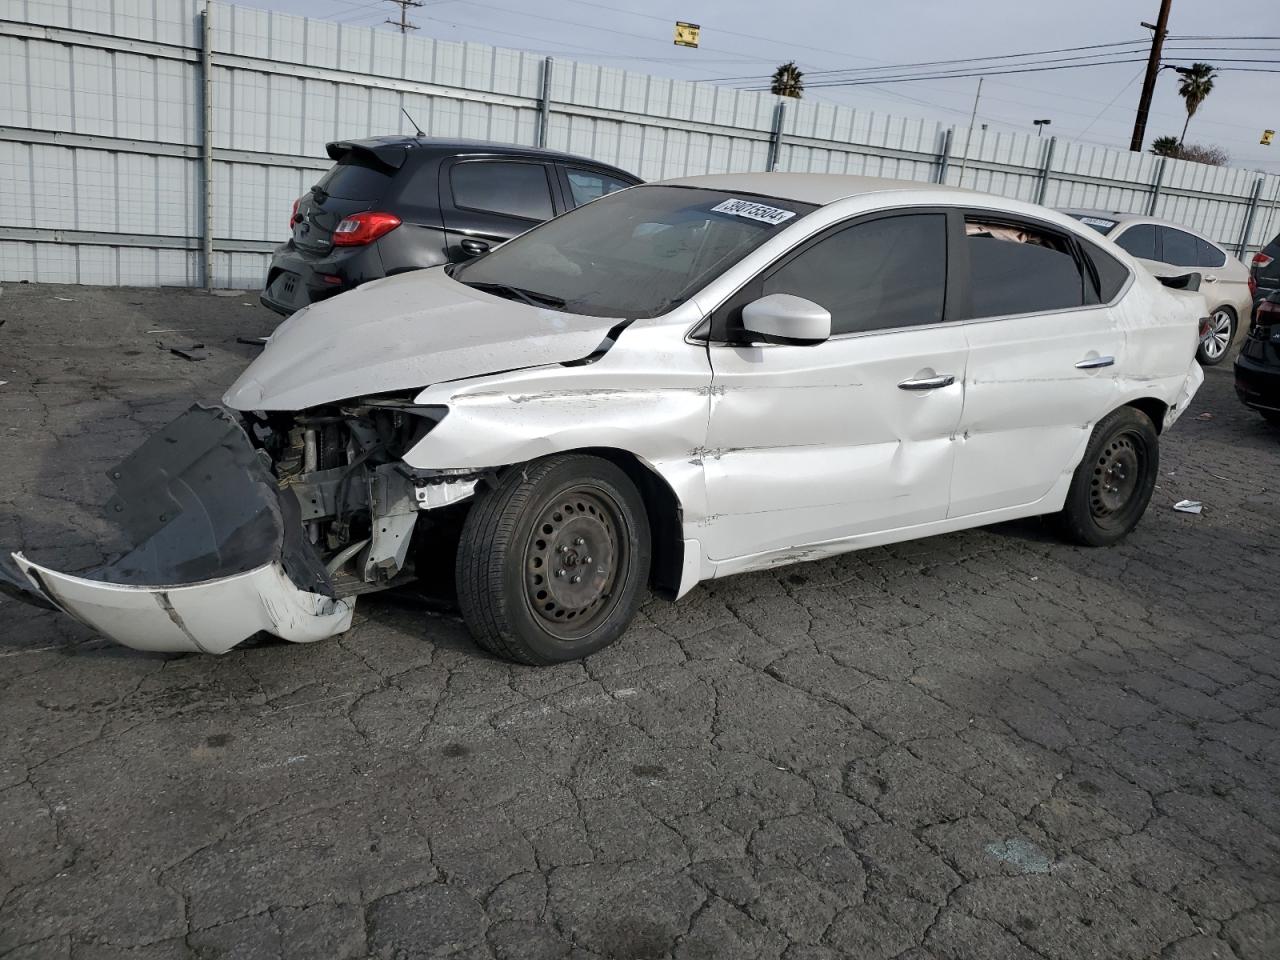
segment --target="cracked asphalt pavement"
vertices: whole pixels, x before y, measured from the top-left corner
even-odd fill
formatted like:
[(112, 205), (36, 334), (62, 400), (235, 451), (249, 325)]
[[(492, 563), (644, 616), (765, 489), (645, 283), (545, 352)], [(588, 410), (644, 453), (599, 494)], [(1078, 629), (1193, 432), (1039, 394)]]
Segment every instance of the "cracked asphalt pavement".
[[(1061, 544), (1036, 520), (973, 531), (705, 584), (678, 604), (649, 601), (623, 642), (586, 662), (545, 669), (517, 667), (479, 653), (457, 617), (407, 597), (363, 597), (350, 634), (309, 646), (257, 641), (220, 657), (147, 655), (111, 645), (66, 617), (0, 601), (0, 957), (17, 958), (717, 957), (776, 958), (1275, 960), (1280, 954), (1280, 434), (1236, 402), (1227, 365), (1213, 370), (1189, 412), (1164, 440), (1160, 485), (1142, 526), (1119, 547), (1094, 551)], [(0, 301), (0, 542), (70, 571), (100, 563), (113, 533), (96, 512), (110, 492), (105, 470), (196, 398), (214, 399), (256, 351), (234, 339), (269, 332), (275, 320), (248, 295), (217, 297), (187, 291), (5, 285)], [(203, 342), (210, 358), (190, 363), (168, 349)], [(1204, 501), (1200, 517), (1171, 510), (1181, 498)]]

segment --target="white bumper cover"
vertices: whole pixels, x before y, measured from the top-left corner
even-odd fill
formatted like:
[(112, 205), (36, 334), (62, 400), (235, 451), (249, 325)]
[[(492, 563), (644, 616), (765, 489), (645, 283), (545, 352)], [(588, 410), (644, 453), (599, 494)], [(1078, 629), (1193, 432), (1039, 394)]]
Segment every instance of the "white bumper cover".
[(224, 578), (175, 586), (138, 586), (114, 584), (62, 574), (29, 561), (19, 552), (11, 556), (34, 590), (64, 612), (122, 645), (145, 651), (223, 653), (261, 630), (292, 642), (314, 642), (345, 631), (351, 626), (355, 598), (335, 599), (302, 590), (295, 586), (276, 562)]

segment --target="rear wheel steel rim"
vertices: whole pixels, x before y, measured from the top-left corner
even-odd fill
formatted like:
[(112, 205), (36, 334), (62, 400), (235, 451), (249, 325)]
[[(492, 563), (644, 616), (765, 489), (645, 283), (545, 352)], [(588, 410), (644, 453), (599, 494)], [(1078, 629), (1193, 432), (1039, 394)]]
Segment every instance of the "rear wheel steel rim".
[(1129, 506), (1138, 487), (1142, 464), (1142, 450), (1140, 441), (1135, 434), (1127, 432), (1111, 438), (1099, 454), (1094, 465), (1090, 488), (1090, 513), (1100, 521), (1112, 520)]
[(1207, 357), (1214, 359), (1221, 357), (1226, 351), (1229, 345), (1231, 337), (1231, 316), (1224, 310), (1217, 310), (1212, 316), (1209, 329), (1203, 340), (1203, 348)]
[(541, 626), (559, 640), (577, 640), (589, 634), (608, 616), (627, 561), (626, 545), (621, 534), (625, 527), (618, 504), (601, 489), (581, 485), (562, 492), (542, 510), (534, 526), (524, 554), (525, 602)]

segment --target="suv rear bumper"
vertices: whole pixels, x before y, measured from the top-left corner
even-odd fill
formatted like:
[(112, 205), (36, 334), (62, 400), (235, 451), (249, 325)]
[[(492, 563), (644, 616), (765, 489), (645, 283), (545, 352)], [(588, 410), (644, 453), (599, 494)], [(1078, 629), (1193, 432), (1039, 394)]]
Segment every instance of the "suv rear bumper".
[(312, 304), (352, 289), (362, 283), (386, 276), (377, 242), (361, 247), (336, 248), (327, 256), (319, 257), (301, 254), (290, 240), (274, 250), (264, 288), (259, 298), (263, 305), (280, 314), (287, 316)]

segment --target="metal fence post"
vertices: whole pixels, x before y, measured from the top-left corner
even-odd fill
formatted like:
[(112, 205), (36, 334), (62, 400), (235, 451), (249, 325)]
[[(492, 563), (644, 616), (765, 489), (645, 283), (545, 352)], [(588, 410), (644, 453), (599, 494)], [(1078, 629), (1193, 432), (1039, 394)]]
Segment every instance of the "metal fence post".
[(783, 141), (782, 131), (785, 114), (785, 101), (780, 99), (775, 106), (773, 128), (772, 128), (766, 168), (767, 172), (774, 172), (780, 160), (780, 152)]
[(545, 148), (547, 144), (550, 118), (551, 90), (551, 83), (554, 60), (549, 56), (544, 58), (542, 69), (537, 146)]
[(1166, 164), (1168, 159), (1166, 156), (1161, 156), (1158, 163), (1155, 179), (1151, 186), (1151, 192), (1146, 213), (1147, 216), (1154, 216), (1157, 204), (1160, 196)]
[(1240, 238), (1237, 246), (1236, 255), (1237, 259), (1243, 259), (1255, 216), (1259, 199), (1264, 182), (1264, 177), (1258, 177), (1254, 185)]
[(1050, 176), (1051, 167), (1056, 147), (1056, 136), (1051, 136), (1045, 147), (1045, 153), (1035, 202), (1043, 205)]
[(205, 290), (212, 290), (214, 285), (213, 260), (213, 211), (214, 203), (212, 113), (212, 42), (211, 3), (207, 1), (201, 15), (201, 34), (202, 38), (201, 59), (203, 114), (201, 144), (201, 152), (203, 176), (202, 270)]
[(938, 169), (935, 182), (939, 184), (945, 184), (954, 131), (954, 127), (949, 127), (944, 134), (942, 149), (938, 157)]

